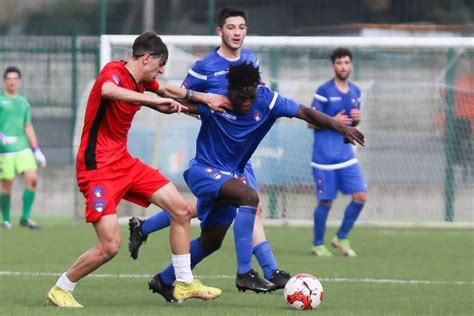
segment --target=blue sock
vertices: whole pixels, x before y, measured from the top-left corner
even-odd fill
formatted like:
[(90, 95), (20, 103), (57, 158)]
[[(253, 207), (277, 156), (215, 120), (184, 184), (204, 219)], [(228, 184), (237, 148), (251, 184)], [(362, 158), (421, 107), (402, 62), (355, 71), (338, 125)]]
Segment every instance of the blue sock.
[(315, 209), (314, 212), (313, 216), (314, 220), (314, 227), (313, 225), (314, 237), (313, 244), (314, 246), (323, 245), (324, 243), (324, 238), (326, 227), (326, 223), (327, 219), (331, 206), (320, 203), (319, 203)]
[(340, 228), (337, 234), (338, 239), (346, 239), (361, 211), (364, 206), (364, 202), (361, 202), (352, 200), (348, 205), (345, 211), (344, 217)]
[[(191, 269), (194, 269), (195, 266), (206, 257), (210, 255), (210, 253), (205, 252), (201, 247), (199, 238), (192, 240), (190, 245), (191, 263)], [(161, 277), (164, 283), (170, 285), (174, 283), (175, 279), (175, 273), (174, 268), (171, 263), (166, 269), (161, 272)]]
[(242, 274), (249, 272), (252, 268), (251, 262), (252, 258), (253, 247), (252, 243), (253, 239), (253, 231), (256, 213), (256, 207), (246, 206), (240, 206), (239, 210), (237, 214), (233, 225), (234, 229), (234, 240), (237, 258), (237, 273)]
[(165, 211), (160, 211), (155, 214), (144, 221), (144, 222), (141, 226), (142, 233), (146, 236), (154, 232), (162, 229), (169, 226), (170, 224), (170, 215)]
[(253, 247), (253, 253), (256, 257), (259, 263), (262, 268), (264, 275), (265, 279), (270, 279), (275, 271), (278, 270), (278, 267), (269, 242), (266, 240)]

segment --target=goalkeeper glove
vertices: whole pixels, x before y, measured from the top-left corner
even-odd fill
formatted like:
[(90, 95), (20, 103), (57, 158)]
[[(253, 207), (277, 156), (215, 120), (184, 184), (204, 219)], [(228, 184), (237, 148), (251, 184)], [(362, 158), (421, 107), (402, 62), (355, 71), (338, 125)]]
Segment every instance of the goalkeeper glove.
[(36, 160), (39, 166), (44, 168), (47, 165), (46, 158), (38, 146), (34, 146), (36, 147), (32, 147), (32, 150)]

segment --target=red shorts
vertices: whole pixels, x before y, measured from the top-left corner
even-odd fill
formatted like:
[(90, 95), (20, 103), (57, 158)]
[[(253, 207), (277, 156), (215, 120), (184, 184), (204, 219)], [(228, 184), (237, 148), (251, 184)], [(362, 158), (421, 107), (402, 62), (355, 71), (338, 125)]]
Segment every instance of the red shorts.
[(85, 218), (87, 222), (96, 222), (100, 220), (102, 216), (116, 214), (118, 205), (123, 198), (141, 206), (146, 207), (150, 205), (149, 199), (151, 195), (169, 182), (158, 170), (154, 169), (135, 158), (127, 158), (117, 163), (100, 169), (92, 170), (77, 170), (77, 177), (78, 185), (86, 200)]

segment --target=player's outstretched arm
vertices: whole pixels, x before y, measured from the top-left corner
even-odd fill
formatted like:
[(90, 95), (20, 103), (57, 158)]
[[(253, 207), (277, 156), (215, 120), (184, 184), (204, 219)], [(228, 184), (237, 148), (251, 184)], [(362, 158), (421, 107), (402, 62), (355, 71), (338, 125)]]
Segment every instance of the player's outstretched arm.
[(364, 139), (364, 135), (359, 131), (355, 128), (344, 124), (329, 116), (322, 112), (307, 107), (301, 104), (300, 107), (296, 115), (296, 117), (306, 121), (307, 122), (319, 127), (336, 130), (349, 140), (353, 144), (358, 143), (363, 146), (365, 145)]
[(210, 93), (206, 93), (198, 92), (180, 87), (171, 85), (160, 85), (159, 90), (156, 92), (161, 96), (176, 99), (201, 103), (208, 105), (211, 109), (218, 112), (222, 112), (227, 109), (231, 109), (231, 105), (229, 99), (225, 96), (217, 94)]

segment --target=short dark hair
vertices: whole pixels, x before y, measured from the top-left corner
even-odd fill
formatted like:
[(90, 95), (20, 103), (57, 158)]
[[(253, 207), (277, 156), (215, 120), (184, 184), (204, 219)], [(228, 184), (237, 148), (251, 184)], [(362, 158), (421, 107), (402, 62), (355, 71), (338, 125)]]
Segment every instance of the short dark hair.
[(255, 66), (251, 63), (242, 63), (238, 64), (230, 65), (229, 71), (227, 76), (229, 83), (229, 89), (236, 90), (244, 87), (255, 86), (259, 85), (260, 79), (260, 74), (259, 67)]
[(148, 31), (143, 33), (135, 39), (132, 48), (132, 58), (139, 58), (145, 54), (149, 54), (151, 55), (160, 57), (166, 63), (168, 56), (168, 52), (167, 47), (162, 40), (157, 34), (156, 32), (152, 31)]
[(333, 64), (337, 58), (338, 59), (347, 56), (352, 60), (352, 55), (351, 51), (347, 48), (341, 47), (337, 47), (331, 54), (331, 60)]
[(21, 72), (19, 68), (15, 66), (9, 66), (5, 69), (3, 77), (5, 80), (7, 76), (10, 73), (17, 73), (20, 79), (21, 77)]
[(243, 10), (233, 7), (226, 7), (221, 9), (220, 9), (217, 16), (217, 22), (218, 26), (222, 28), (224, 25), (227, 18), (232, 17), (242, 17), (246, 22), (247, 20), (246, 14)]

